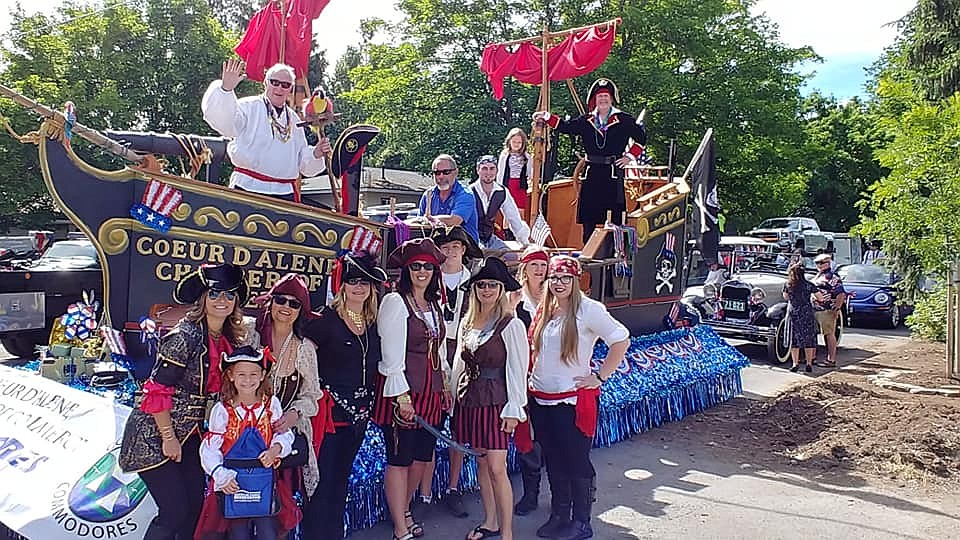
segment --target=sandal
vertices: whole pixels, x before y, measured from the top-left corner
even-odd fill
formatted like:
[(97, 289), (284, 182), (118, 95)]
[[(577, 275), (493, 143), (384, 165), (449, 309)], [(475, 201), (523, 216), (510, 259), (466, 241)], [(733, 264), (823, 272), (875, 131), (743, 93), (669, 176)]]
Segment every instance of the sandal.
[(833, 368), (837, 367), (837, 365), (835, 361), (831, 362), (825, 361), (816, 361), (815, 364), (816, 366), (821, 367), (829, 368)]
[(483, 527), (482, 528), (482, 524), (476, 526), (471, 532), (466, 535), (465, 540), (481, 540), (487, 538), (498, 537), (502, 534), (500, 530), (492, 531)]
[(394, 540), (411, 540), (415, 538), (413, 534), (409, 532), (398, 538), (395, 533), (392, 538)]
[(406, 511), (404, 517), (412, 522), (408, 527), (408, 535), (413, 538), (419, 538), (424, 536), (424, 530), (422, 524), (416, 521), (410, 511)]

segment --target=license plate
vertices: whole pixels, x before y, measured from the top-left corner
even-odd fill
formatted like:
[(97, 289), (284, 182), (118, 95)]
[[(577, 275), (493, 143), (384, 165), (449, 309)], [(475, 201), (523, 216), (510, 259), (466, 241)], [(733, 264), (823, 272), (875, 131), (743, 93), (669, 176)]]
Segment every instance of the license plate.
[(723, 305), (725, 309), (733, 311), (746, 311), (746, 304), (744, 301), (730, 300), (723, 300)]

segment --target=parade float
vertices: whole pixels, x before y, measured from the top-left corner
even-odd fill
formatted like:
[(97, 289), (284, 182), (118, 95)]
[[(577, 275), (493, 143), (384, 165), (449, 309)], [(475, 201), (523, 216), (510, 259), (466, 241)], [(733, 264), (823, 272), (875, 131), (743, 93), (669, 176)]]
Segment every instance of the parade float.
[[(230, 189), (217, 184), (218, 175), (201, 173), (219, 170), (225, 140), (210, 137), (126, 132), (109, 136), (77, 121), (80, 110), (53, 111), (2, 85), (1, 94), (42, 117), (37, 131), (22, 135), (11, 132), (21, 143), (36, 147), (44, 183), (61, 211), (94, 242), (103, 270), (103, 297), (79, 299), (61, 316), (50, 346), (22, 369), (0, 368), (0, 451), (16, 465), (0, 469), (0, 483), (17, 491), (0, 491), (0, 522), (27, 538), (52, 538), (61, 535), (130, 538), (141, 536), (154, 508), (139, 477), (122, 473), (115, 462), (121, 427), (156, 351), (156, 341), (183, 313), (171, 300), (177, 279), (204, 262), (230, 262), (246, 267), (253, 298), (288, 271), (306, 276), (315, 306), (325, 304), (327, 276), (336, 255), (371, 234), (382, 240), (381, 258), (406, 237), (430, 233), (429, 229), (392, 219), (380, 224), (356, 216), (363, 151), (379, 130), (371, 126), (349, 127), (337, 140), (330, 162), (331, 184), (348, 204), (335, 212)], [(536, 124), (531, 223), (552, 232), (550, 250), (579, 255), (586, 273), (580, 286), (626, 324), (634, 337), (623, 364), (603, 389), (595, 444), (605, 447), (668, 421), (674, 421), (732, 398), (741, 391), (740, 370), (747, 360), (705, 325), (689, 324), (680, 305), (690, 200), (702, 202), (702, 194), (691, 197), (693, 179), (713, 172), (710, 133), (682, 176), (675, 176), (672, 155), (667, 166), (633, 166), (626, 185), (628, 210), (624, 225), (606, 225), (581, 246), (571, 210), (581, 166), (571, 178), (541, 178), (548, 127)], [(382, 485), (386, 454), (379, 429), (371, 426), (353, 468), (345, 523), (350, 530), (371, 526), (388, 515)], [(551, 73), (550, 63), (585, 39), (611, 44), (617, 21), (494, 46), (516, 47), (540, 62), (541, 110), (549, 105), (549, 83), (587, 74), (602, 63), (609, 49), (582, 70)], [(128, 162), (119, 170), (101, 170), (84, 161), (72, 148), (78, 138)], [(439, 444), (434, 490), (446, 485), (446, 450)], [(472, 490), (476, 485), (476, 465), (466, 464), (460, 486)], [(173, 161), (187, 164), (177, 173), (171, 173)], [(599, 343), (594, 356), (603, 359), (605, 344)]]

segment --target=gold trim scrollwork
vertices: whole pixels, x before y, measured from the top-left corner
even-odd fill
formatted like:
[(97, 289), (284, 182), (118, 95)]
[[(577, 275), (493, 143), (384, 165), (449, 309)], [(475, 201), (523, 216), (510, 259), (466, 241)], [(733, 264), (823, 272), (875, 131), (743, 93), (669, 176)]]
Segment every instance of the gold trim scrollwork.
[(113, 218), (103, 222), (99, 228), (97, 238), (105, 253), (112, 256), (122, 254), (129, 246), (129, 236), (128, 225), (132, 220), (125, 218)]
[(178, 221), (184, 221), (188, 219), (192, 212), (192, 207), (187, 203), (182, 202), (171, 214), (174, 219)]
[(306, 241), (308, 232), (314, 236), (323, 246), (330, 247), (336, 245), (338, 236), (335, 230), (329, 229), (325, 231), (321, 231), (314, 223), (300, 223), (293, 228), (293, 236), (294, 241), (302, 243)]
[(641, 217), (636, 220), (635, 226), (637, 235), (636, 240), (638, 249), (644, 247), (648, 242), (650, 237), (649, 220), (645, 217)]
[(682, 217), (682, 213), (678, 205), (673, 208), (665, 211), (661, 213), (654, 218), (654, 227), (659, 228), (679, 219)]
[(195, 224), (201, 227), (206, 227), (211, 219), (218, 222), (224, 228), (228, 230), (232, 230), (239, 226), (240, 222), (240, 214), (232, 209), (225, 214), (218, 208), (211, 206), (207, 206), (196, 210), (193, 217)]
[(272, 236), (276, 238), (286, 235), (289, 230), (289, 225), (287, 221), (283, 220), (279, 220), (275, 223), (265, 216), (261, 214), (251, 214), (244, 219), (243, 224), (244, 231), (248, 234), (255, 234), (258, 230), (258, 224), (263, 225)]

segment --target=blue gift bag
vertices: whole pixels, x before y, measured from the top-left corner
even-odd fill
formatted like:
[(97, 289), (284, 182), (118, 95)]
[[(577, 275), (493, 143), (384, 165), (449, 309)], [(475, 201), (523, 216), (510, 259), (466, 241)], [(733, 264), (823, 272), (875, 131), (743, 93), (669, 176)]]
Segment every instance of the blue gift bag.
[(275, 491), (274, 468), (264, 468), (258, 458), (267, 447), (259, 431), (255, 427), (247, 426), (224, 457), (224, 466), (237, 472), (236, 480), (240, 488), (236, 494), (223, 494), (222, 509), (225, 518), (250, 518), (272, 516), (280, 510)]

